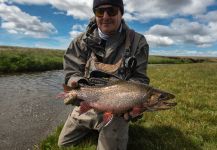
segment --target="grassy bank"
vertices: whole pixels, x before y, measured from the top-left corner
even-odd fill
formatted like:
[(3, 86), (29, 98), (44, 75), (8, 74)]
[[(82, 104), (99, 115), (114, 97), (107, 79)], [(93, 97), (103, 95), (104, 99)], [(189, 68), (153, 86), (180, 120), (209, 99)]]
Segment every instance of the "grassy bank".
[[(52, 70), (62, 69), (64, 51), (62, 50), (39, 49), (35, 48), (12, 47), (7, 46), (0, 46), (0, 74), (4, 73), (25, 72), (41, 71)], [(149, 64), (179, 64), (188, 63), (209, 62), (217, 62), (217, 58), (210, 58), (188, 57), (172, 57), (154, 56), (150, 56), (149, 59)]]
[(62, 67), (63, 55), (64, 51), (56, 50), (43, 49), (29, 48), (15, 47), (11, 47), (1, 46), (0, 49), (0, 73), (4, 73), (21, 72), (27, 72), (42, 71), (58, 69), (62, 69)]
[[(217, 99), (217, 63), (197, 63), (195, 64), (186, 64), (164, 65), (153, 65), (149, 67), (148, 73), (151, 80), (151, 85), (168, 91), (176, 95), (176, 100), (178, 104), (175, 108), (167, 111), (145, 113), (143, 119), (135, 123), (130, 125), (129, 136), (129, 142), (128, 149), (131, 150), (212, 150), (217, 149), (217, 128), (216, 124), (217, 112), (217, 107), (216, 103)], [(56, 131), (43, 140), (37, 149), (48, 150), (59, 150), (57, 143), (58, 136), (62, 127), (60, 125)], [(97, 136), (95, 132), (92, 135), (83, 140), (81, 144), (73, 148), (68, 148), (68, 150), (95, 150), (97, 142)]]
[(150, 56), (149, 59), (149, 64), (181, 64), (196, 63), (213, 62), (217, 62), (217, 58), (213, 57), (215, 58), (207, 57), (196, 57), (184, 56), (186, 57), (180, 56)]

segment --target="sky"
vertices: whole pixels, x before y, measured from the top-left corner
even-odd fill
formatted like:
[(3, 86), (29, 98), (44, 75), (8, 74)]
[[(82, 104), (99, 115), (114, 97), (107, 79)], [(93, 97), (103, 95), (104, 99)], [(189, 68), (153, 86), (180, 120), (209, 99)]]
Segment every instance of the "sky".
[[(204, 56), (217, 57), (217, 0), (123, 0), (125, 12), (123, 17), (129, 26), (137, 32), (143, 34), (146, 38), (150, 47), (150, 55), (179, 56)], [(92, 9), (93, 0), (0, 0), (0, 45), (30, 47), (60, 49), (66, 50), (73, 38), (85, 30), (90, 18), (94, 16)]]

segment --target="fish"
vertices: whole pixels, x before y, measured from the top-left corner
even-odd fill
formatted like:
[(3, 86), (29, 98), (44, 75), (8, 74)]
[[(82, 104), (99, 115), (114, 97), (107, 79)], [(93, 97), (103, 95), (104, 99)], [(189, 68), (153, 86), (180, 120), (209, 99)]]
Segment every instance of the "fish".
[(120, 80), (118, 81), (112, 82), (104, 86), (86, 86), (75, 89), (71, 89), (68, 86), (64, 85), (64, 92), (57, 96), (60, 98), (63, 98), (65, 104), (72, 104), (75, 100), (79, 100), (80, 104), (79, 103), (80, 107), (79, 116), (91, 109), (104, 113), (103, 116), (103, 121), (105, 124), (105, 126), (109, 124), (115, 115), (123, 114), (130, 111), (132, 117), (137, 116), (142, 113), (148, 111), (153, 111), (166, 110), (176, 106), (177, 102), (171, 102), (168, 100), (174, 99), (176, 96), (170, 93), (153, 87), (148, 85), (137, 82)]

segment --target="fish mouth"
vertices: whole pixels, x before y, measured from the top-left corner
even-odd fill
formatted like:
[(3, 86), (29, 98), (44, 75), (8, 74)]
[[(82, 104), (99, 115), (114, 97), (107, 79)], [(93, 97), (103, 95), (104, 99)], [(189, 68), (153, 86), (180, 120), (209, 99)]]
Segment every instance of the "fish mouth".
[(171, 94), (172, 93), (162, 92), (162, 91), (157, 94), (156, 93), (150, 96), (149, 100), (144, 103), (144, 107), (146, 111), (152, 111), (165, 110), (170, 109), (178, 104), (175, 102), (169, 101), (175, 98), (175, 95)]
[(159, 95), (158, 100), (159, 101), (164, 101), (168, 100), (176, 98), (174, 97), (176, 96), (170, 93), (163, 93)]

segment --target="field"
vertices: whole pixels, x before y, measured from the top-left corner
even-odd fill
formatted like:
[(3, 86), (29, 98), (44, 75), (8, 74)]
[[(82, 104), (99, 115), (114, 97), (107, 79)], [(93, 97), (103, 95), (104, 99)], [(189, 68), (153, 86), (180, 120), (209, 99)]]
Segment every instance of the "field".
[[(149, 65), (148, 74), (151, 80), (151, 85), (170, 92), (176, 95), (175, 101), (179, 104), (175, 108), (167, 111), (151, 112), (145, 113), (142, 119), (135, 123), (131, 123), (129, 133), (129, 141), (128, 150), (212, 150), (217, 149), (217, 104), (216, 106), (217, 98), (217, 63), (210, 63), (204, 62), (206, 63), (176, 64)], [(57, 143), (58, 136), (62, 126), (60, 126), (50, 135), (40, 143), (40, 146), (35, 146), (35, 149), (50, 150), (59, 150)], [(67, 150), (92, 150), (96, 149), (97, 139), (97, 133), (93, 133), (85, 139), (80, 144), (75, 147), (67, 148)]]

